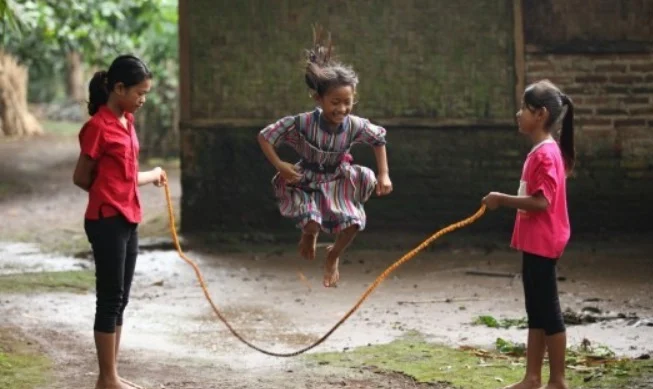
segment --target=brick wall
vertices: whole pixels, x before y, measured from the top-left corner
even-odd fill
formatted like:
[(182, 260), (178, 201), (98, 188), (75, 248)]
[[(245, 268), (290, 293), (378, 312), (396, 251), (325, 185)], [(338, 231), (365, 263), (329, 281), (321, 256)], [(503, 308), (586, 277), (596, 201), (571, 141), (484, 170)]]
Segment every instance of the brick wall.
[(555, 83), (574, 100), (576, 109), (576, 138), (579, 157), (577, 176), (570, 181), (570, 204), (575, 226), (581, 230), (626, 230), (651, 229), (649, 219), (653, 214), (653, 102), (653, 54), (552, 54), (528, 53), (526, 57), (527, 83), (546, 77)]

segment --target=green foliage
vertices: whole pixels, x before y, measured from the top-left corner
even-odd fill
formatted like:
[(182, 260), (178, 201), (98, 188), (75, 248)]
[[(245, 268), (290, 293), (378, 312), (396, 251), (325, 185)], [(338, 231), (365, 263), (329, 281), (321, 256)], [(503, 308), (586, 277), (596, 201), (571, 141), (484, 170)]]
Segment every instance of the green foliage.
[[(148, 103), (138, 116), (142, 148), (146, 156), (161, 155), (167, 156), (176, 154), (177, 144), (174, 115), (177, 104), (178, 51), (177, 46), (177, 2), (173, 0), (119, 0), (108, 2), (83, 0), (0, 0), (0, 14), (2, 18), (2, 46), (30, 68), (30, 99), (34, 101), (52, 101), (62, 94), (64, 79), (61, 75), (66, 73), (66, 55), (71, 52), (79, 53), (86, 68), (107, 68), (112, 60), (120, 54), (132, 53), (142, 58), (150, 67), (154, 75), (154, 85)], [(21, 28), (5, 29), (10, 23)]]
[(5, 40), (8, 35), (8, 32), (12, 30), (15, 31), (20, 31), (21, 26), (15, 15), (15, 10), (10, 0), (0, 0), (0, 46), (4, 46)]
[(486, 315), (481, 315), (476, 318), (473, 323), (475, 325), (482, 325), (486, 326), (490, 328), (500, 328), (507, 329), (512, 327), (516, 327), (520, 329), (527, 328), (527, 321), (525, 318), (517, 319), (497, 319), (492, 316)]

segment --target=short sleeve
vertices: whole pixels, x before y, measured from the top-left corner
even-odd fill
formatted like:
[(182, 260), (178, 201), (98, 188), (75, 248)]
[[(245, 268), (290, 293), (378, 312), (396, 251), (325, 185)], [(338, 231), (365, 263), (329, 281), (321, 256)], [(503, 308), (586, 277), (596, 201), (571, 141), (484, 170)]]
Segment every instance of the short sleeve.
[(82, 154), (88, 155), (91, 159), (95, 160), (103, 153), (105, 144), (104, 141), (103, 132), (101, 128), (92, 122), (87, 122), (83, 127), (79, 135), (80, 146)]
[(260, 135), (270, 143), (276, 146), (281, 143), (292, 143), (291, 140), (296, 131), (296, 124), (294, 116), (286, 116), (269, 125), (260, 131)]
[(372, 124), (369, 120), (363, 119), (359, 119), (359, 125), (354, 126), (355, 135), (354, 133), (353, 143), (363, 143), (368, 144), (372, 146), (381, 146), (386, 144), (386, 129), (382, 127)]
[(558, 187), (556, 167), (552, 159), (548, 157), (542, 157), (535, 161), (536, 163), (534, 167), (529, 185), (529, 194), (534, 195), (539, 192), (541, 192), (550, 205), (555, 195)]

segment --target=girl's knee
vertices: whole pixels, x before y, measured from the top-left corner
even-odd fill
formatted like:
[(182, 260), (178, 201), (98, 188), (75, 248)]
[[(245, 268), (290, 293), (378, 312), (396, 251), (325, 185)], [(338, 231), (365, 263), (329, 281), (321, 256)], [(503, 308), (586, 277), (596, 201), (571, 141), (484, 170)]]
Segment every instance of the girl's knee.
[(320, 225), (315, 221), (310, 220), (312, 221), (309, 221), (304, 225), (302, 229), (304, 233), (312, 234), (316, 234), (318, 233), (320, 229)]

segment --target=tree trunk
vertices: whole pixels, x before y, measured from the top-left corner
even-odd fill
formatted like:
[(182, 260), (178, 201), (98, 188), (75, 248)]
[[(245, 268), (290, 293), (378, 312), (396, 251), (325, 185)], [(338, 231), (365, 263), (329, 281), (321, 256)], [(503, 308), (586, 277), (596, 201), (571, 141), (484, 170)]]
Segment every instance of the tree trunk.
[(69, 100), (77, 102), (81, 102), (85, 99), (84, 80), (84, 74), (81, 56), (78, 52), (72, 51), (66, 54), (66, 93)]
[(28, 69), (17, 62), (17, 60), (10, 55), (0, 51), (0, 132), (7, 136), (21, 136), (34, 135), (43, 133), (42, 127), (36, 118), (29, 112), (27, 101)]

